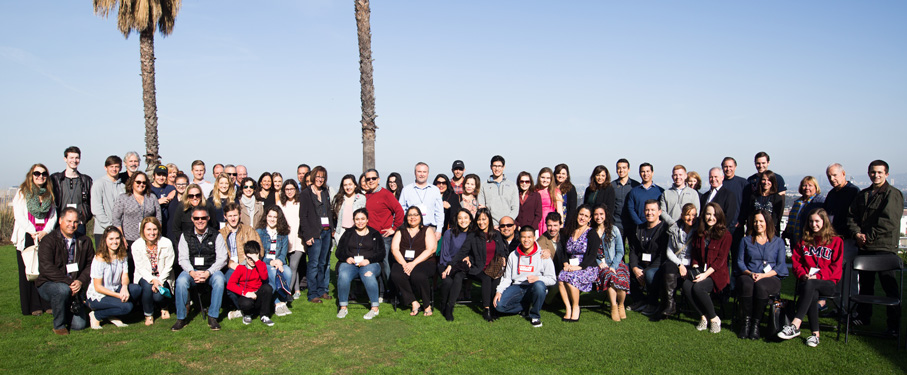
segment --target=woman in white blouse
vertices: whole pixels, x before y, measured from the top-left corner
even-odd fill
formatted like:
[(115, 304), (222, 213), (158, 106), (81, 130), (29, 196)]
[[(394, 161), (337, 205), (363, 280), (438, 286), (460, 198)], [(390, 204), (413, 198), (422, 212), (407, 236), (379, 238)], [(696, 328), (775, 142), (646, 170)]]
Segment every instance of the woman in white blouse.
[(145, 217), (140, 226), (141, 239), (136, 241), (132, 244), (131, 251), (135, 264), (135, 282), (142, 290), (141, 301), (146, 325), (153, 324), (154, 311), (159, 307), (162, 320), (170, 318), (168, 307), (173, 296), (172, 289), (175, 279), (172, 267), (175, 257), (175, 252), (171, 241), (162, 235), (161, 223), (155, 217)]

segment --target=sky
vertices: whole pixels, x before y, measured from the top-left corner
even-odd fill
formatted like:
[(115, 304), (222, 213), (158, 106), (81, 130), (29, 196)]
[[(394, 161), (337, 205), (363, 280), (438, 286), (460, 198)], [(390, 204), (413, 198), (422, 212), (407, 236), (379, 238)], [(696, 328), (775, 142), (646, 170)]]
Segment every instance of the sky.
[[(865, 168), (874, 158), (888, 160), (893, 175), (907, 170), (907, 154), (903, 150), (907, 120), (907, 1), (774, 1), (752, 2), (700, 1), (372, 1), (371, 18), (377, 121), (376, 160), (382, 176), (398, 170), (409, 183), (415, 162), (427, 161), (433, 174), (449, 173), (452, 160), (463, 159), (468, 172), (488, 176), (491, 155), (504, 155), (511, 179), (522, 169), (535, 175), (541, 167), (567, 162), (574, 182), (587, 182), (594, 165), (605, 164), (613, 174), (616, 159), (629, 158), (633, 171), (642, 161), (655, 165), (655, 182), (667, 185), (674, 163), (704, 175), (726, 155), (737, 158), (744, 178), (754, 172), (753, 155), (762, 150), (772, 155), (771, 169), (783, 175), (823, 175), (826, 165), (840, 161), (853, 179), (866, 180)], [(353, 0), (274, 0), (250, 7), (250, 1), (184, 1), (171, 36), (155, 38), (156, 78), (161, 156), (186, 171), (193, 160), (247, 165), (252, 176), (271, 170), (294, 177), (296, 164), (324, 165), (334, 186), (343, 174), (362, 172), (358, 50)], [(100, 178), (106, 156), (134, 150), (144, 153), (144, 123), (137, 33), (124, 40), (113, 19), (95, 16), (90, 0), (53, 3), (14, 1), (0, 2), (0, 121), (4, 135), (0, 149), (0, 185), (19, 185), (32, 163), (43, 162), (54, 172), (64, 169), (62, 150), (73, 144), (83, 149), (81, 172)]]

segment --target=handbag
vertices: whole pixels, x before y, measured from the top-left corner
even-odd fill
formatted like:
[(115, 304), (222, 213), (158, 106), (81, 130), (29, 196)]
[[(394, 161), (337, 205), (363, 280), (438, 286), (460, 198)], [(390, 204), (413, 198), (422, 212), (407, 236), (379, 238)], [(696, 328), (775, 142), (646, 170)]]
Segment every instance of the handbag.
[(502, 277), (506, 263), (506, 258), (499, 256), (494, 256), (492, 260), (489, 264), (484, 271), (485, 274), (493, 279), (496, 279)]
[(785, 325), (791, 325), (791, 313), (789, 310), (793, 304), (790, 300), (776, 299), (771, 302), (771, 308), (769, 324), (769, 333), (772, 338), (777, 337), (777, 333), (781, 331)]
[(39, 273), (38, 245), (33, 245), (26, 248), (21, 251), (21, 255), (23, 262), (25, 266), (25, 273), (27, 281), (34, 281), (39, 277)]
[(168, 298), (172, 298), (172, 293), (169, 286), (169, 281), (165, 281), (158, 289), (158, 293), (162, 295), (163, 297)]

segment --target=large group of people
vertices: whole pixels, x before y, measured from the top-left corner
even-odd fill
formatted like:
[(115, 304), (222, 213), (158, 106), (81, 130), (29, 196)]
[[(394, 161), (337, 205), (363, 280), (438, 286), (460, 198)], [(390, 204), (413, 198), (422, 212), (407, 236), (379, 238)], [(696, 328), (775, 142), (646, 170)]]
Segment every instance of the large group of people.
[[(755, 339), (762, 337), (761, 320), (771, 297), (777, 297), (791, 264), (799, 295), (795, 318), (776, 335), (786, 340), (798, 336), (803, 317), (809, 317), (811, 334), (805, 343), (819, 345), (818, 308), (837, 291), (873, 294), (875, 274), (861, 271), (859, 285), (840, 283), (845, 265), (859, 254), (896, 257), (904, 195), (888, 183), (889, 165), (880, 159), (869, 164), (870, 187), (861, 190), (847, 180), (843, 166), (833, 163), (825, 171), (832, 190), (822, 197), (817, 179), (809, 175), (801, 180), (785, 229), (781, 229), (786, 191), (783, 178), (769, 169), (769, 155), (761, 151), (753, 158), (757, 173), (746, 179), (736, 176), (737, 160), (727, 156), (701, 180), (700, 174), (677, 164), (671, 171), (672, 187), (655, 185), (653, 164), (639, 164), (639, 182), (629, 177), (630, 161), (618, 159), (615, 179), (604, 164), (594, 167), (583, 196), (579, 198), (567, 164), (541, 168), (537, 174), (521, 171), (515, 180), (507, 179), (505, 159), (498, 154), (491, 158), (489, 178), (466, 172), (463, 161), (454, 161), (450, 175), (438, 174), (430, 184), (428, 164), (420, 162), (414, 166), (414, 182), (405, 186), (400, 173), (390, 173), (383, 187), (378, 170), (343, 176), (338, 189), (329, 188), (327, 169), (300, 164), (295, 180), (273, 171), (252, 179), (243, 165), (215, 164), (213, 182), (205, 181), (206, 165), (201, 159), (191, 163), (189, 176), (173, 164), (154, 166), (150, 175), (138, 170), (138, 154), (107, 157), (104, 176), (95, 180), (79, 171), (81, 151), (72, 146), (64, 151), (65, 171), (51, 174), (43, 164), (32, 165), (14, 200), (15, 224), (12, 240), (19, 250), (38, 245), (39, 275), (33, 282), (26, 277), (24, 259), (19, 256), (20, 302), (23, 314), (53, 313), (55, 334), (86, 328), (101, 329), (104, 322), (123, 327), (122, 318), (140, 304), (147, 326), (176, 312), (173, 332), (188, 324), (188, 307), (196, 303), (203, 307), (211, 330), (219, 330), (222, 305), (228, 318), (251, 324), (255, 315), (265, 326), (275, 325), (271, 315), (288, 316), (301, 300), (316, 304), (338, 298), (338, 318), (348, 317), (352, 280), (360, 279), (371, 305), (363, 319), (377, 318), (381, 303), (398, 301), (414, 315), (432, 316), (437, 306), (446, 320), (454, 321), (454, 308), (475, 281), (481, 285), (481, 316), (490, 322), (505, 314), (521, 314), (537, 327), (542, 326), (540, 308), (561, 298), (564, 323), (581, 320), (580, 294), (592, 291), (606, 291), (613, 321), (627, 319), (626, 311), (636, 311), (655, 320), (676, 314), (678, 289), (699, 318), (695, 329), (719, 333), (722, 325), (712, 299), (715, 294), (732, 291), (741, 303), (740, 338)], [(893, 272), (878, 273), (887, 296), (898, 293)], [(852, 317), (857, 324), (869, 324), (872, 308), (862, 307)], [(888, 309), (888, 329), (897, 330), (899, 309)], [(94, 242), (86, 236), (86, 224), (94, 218)], [(330, 292), (331, 273), (336, 273), (335, 297)], [(336, 264), (329, 264), (335, 248)]]

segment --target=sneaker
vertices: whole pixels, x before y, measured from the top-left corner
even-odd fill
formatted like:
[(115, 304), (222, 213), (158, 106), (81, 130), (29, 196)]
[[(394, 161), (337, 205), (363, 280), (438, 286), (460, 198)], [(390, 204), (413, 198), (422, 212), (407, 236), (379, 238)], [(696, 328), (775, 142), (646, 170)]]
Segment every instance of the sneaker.
[(219, 331), (221, 328), (216, 318), (210, 316), (209, 315), (207, 319), (209, 327), (209, 328), (214, 331)]
[(275, 308), (274, 312), (276, 316), (281, 317), (287, 315), (285, 311), (285, 307), (286, 308), (284, 304), (277, 304), (275, 307)]
[(296, 291), (293, 295), (293, 299), (296, 300), (300, 299), (301, 297), (301, 293), (298, 291)]
[(271, 327), (272, 325), (273, 327), (275, 323), (269, 318), (265, 316), (262, 316), (260, 319), (265, 325)]
[(534, 319), (532, 319), (531, 322), (532, 326), (536, 328), (541, 327), (543, 325), (540, 319), (536, 318)]
[(800, 330), (791, 324), (784, 326), (780, 332), (778, 332), (777, 336), (782, 339), (787, 340), (796, 337), (800, 336)]
[(721, 329), (721, 322), (719, 319), (717, 322), (713, 321), (710, 322), (710, 327), (709, 331), (712, 333), (720, 333)]
[(285, 315), (291, 315), (292, 313), (292, 312), (289, 307), (289, 305), (285, 304), (284, 304), (283, 308)]
[(171, 328), (171, 331), (178, 331), (185, 327), (186, 325), (187, 324), (183, 321), (185, 320), (179, 320), (179, 318)]
[(252, 317), (249, 315), (244, 315), (242, 319), (243, 324), (247, 325), (251, 324), (252, 321)]
[(819, 337), (815, 335), (811, 335), (811, 336), (807, 338), (806, 343), (807, 346), (812, 347), (816, 347), (818, 346), (820, 341)]
[(363, 317), (363, 319), (368, 320), (370, 320), (379, 315), (379, 311), (373, 310), (369, 310)]
[(696, 329), (699, 331), (703, 331), (707, 329), (708, 327), (708, 320), (704, 318), (702, 318), (698, 325), (697, 324)]
[(339, 310), (336, 316), (338, 319), (342, 319), (346, 317), (348, 314), (348, 309), (344, 308)]
[(230, 311), (227, 315), (228, 320), (230, 320), (243, 317), (242, 312), (239, 310), (232, 310), (234, 311)]

